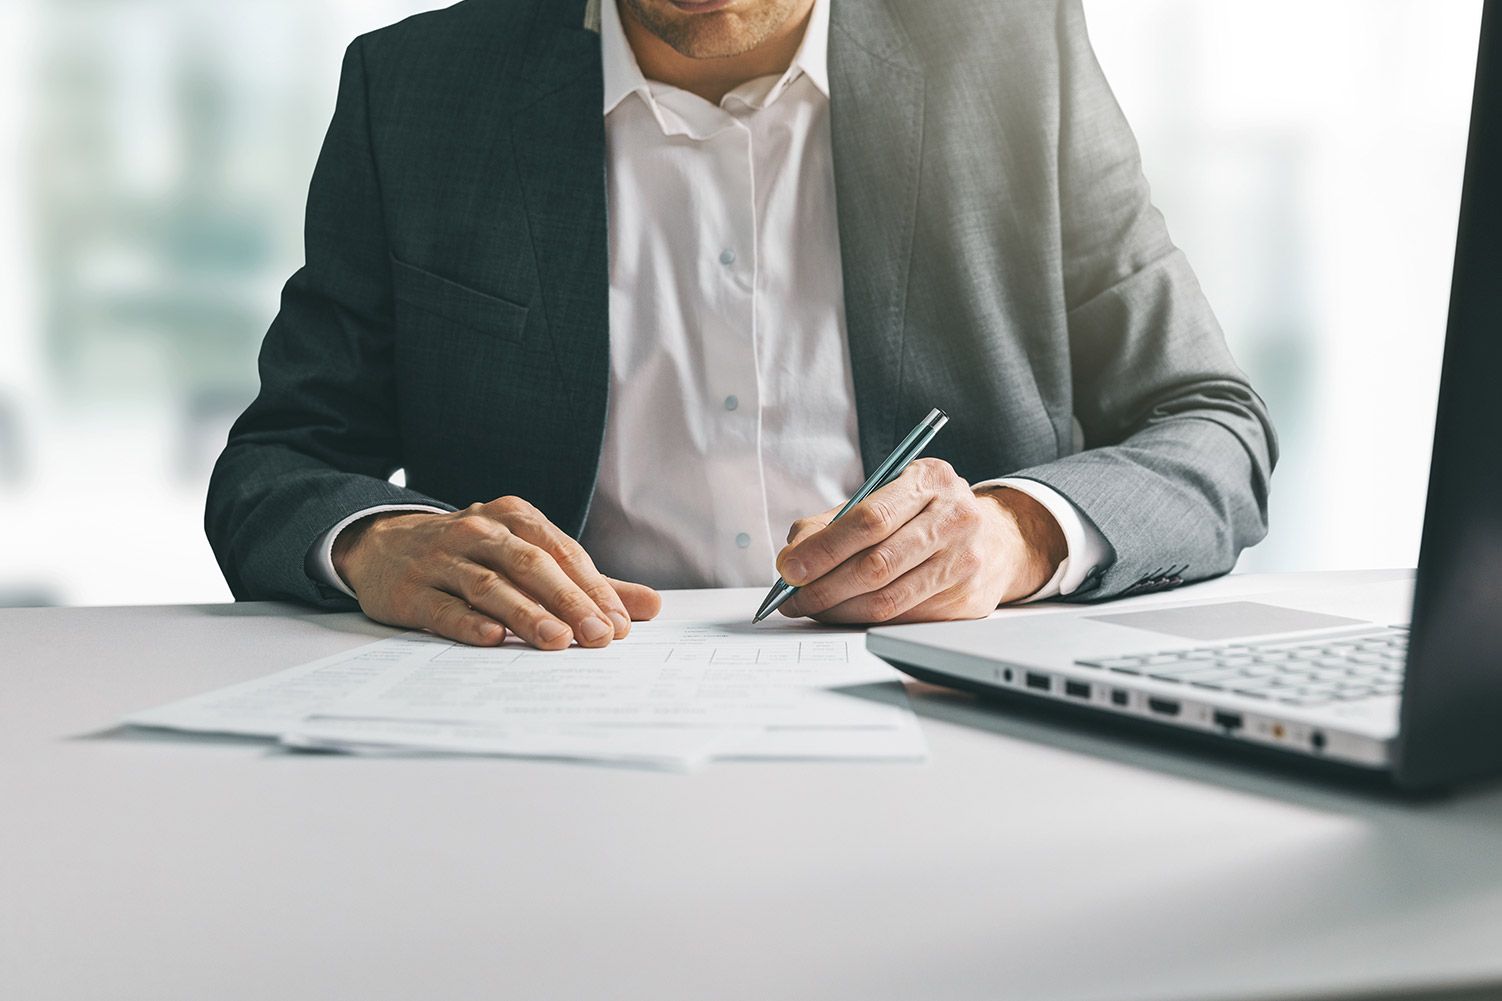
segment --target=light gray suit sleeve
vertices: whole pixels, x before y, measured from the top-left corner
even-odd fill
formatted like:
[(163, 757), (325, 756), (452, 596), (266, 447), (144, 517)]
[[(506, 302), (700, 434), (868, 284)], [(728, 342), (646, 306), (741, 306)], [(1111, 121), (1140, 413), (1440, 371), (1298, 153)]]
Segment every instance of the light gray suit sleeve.
[(1102, 531), (1117, 558), (1079, 598), (1095, 599), (1164, 588), (1230, 571), (1240, 551), (1266, 535), (1269, 478), (1276, 460), (1276, 439), (1265, 407), (1231, 357), (1218, 324), (1184, 256), (1170, 241), (1163, 219), (1151, 203), (1135, 140), (1091, 50), (1078, 0), (1060, 4), (1059, 212), (1075, 415), (1085, 432), (1085, 451), (1011, 474), (1044, 482), (1074, 503)]

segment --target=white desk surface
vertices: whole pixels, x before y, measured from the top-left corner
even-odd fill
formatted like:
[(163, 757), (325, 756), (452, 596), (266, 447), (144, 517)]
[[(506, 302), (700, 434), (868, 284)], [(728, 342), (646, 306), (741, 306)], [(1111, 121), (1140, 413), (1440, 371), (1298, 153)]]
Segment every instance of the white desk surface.
[[(256, 742), (115, 731), (118, 715), (344, 650), (390, 632), (360, 619), (274, 604), (0, 611), (0, 994), (15, 999), (401, 999), (429, 998), (794, 999), (1263, 999), (1502, 978), (1502, 790), (1495, 786), (1433, 803), (1404, 802), (988, 707), (938, 689), (912, 686), (932, 752), (927, 765), (733, 764), (685, 775), (489, 759), (368, 759), (287, 753)], [(758, 591), (669, 594), (666, 615), (754, 608)], [(1137, 603), (1263, 591), (1289, 578), (1235, 577)]]

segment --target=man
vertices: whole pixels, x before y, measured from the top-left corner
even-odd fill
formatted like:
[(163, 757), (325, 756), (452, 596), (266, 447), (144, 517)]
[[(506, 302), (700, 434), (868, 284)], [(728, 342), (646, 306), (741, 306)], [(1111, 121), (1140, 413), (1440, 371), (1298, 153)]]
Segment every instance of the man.
[[(348, 50), (333, 122), (310, 188), (306, 266), (291, 279), (261, 355), (262, 392), (233, 429), (210, 486), (206, 530), (235, 596), (359, 606), (374, 619), (489, 645), (511, 632), (541, 649), (607, 645), (660, 607), (652, 586), (765, 585), (776, 570), (803, 589), (782, 611), (837, 623), (979, 617), (1002, 603), (1061, 595), (1097, 599), (1168, 587), (1230, 570), (1240, 550), (1263, 536), (1275, 441), (1264, 407), (1233, 362), (1193, 275), (1149, 201), (1133, 139), (1093, 57), (1078, 0), (472, 0), (360, 37)], [(937, 405), (953, 418), (926, 458), (832, 526), (830, 515), (918, 418)]]

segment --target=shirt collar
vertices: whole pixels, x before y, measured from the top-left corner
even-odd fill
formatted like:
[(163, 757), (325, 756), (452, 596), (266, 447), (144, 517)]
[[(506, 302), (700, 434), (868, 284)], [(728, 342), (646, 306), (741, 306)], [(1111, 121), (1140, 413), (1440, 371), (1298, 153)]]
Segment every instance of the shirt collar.
[[(608, 116), (629, 94), (638, 93), (651, 104), (650, 86), (643, 74), (624, 32), (616, 0), (603, 0), (600, 4), (600, 27), (603, 69), (603, 113)], [(815, 0), (802, 42), (790, 66), (770, 92), (769, 102), (800, 75), (806, 76), (825, 98), (829, 97), (828, 70), (829, 0)]]

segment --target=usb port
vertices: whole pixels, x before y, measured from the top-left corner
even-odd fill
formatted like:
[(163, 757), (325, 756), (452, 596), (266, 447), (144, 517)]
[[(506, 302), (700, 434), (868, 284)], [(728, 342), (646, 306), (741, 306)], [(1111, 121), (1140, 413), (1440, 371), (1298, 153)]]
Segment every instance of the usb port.
[(1111, 693), (1111, 701), (1114, 705), (1123, 707), (1128, 705), (1130, 696), (1128, 691), (1123, 689), (1114, 689)]
[(1050, 676), (1042, 674), (1027, 672), (1025, 682), (1027, 687), (1033, 689), (1044, 691), (1048, 691), (1051, 687), (1050, 682)]
[(1065, 694), (1070, 697), (1089, 700), (1090, 696), (1090, 684), (1076, 681), (1065, 681)]
[(1177, 716), (1182, 708), (1178, 701), (1158, 698), (1149, 698), (1148, 703), (1152, 712), (1169, 716)]
[(1229, 732), (1240, 729), (1243, 725), (1243, 717), (1238, 713), (1222, 711), (1214, 711), (1213, 720), (1216, 727)]

